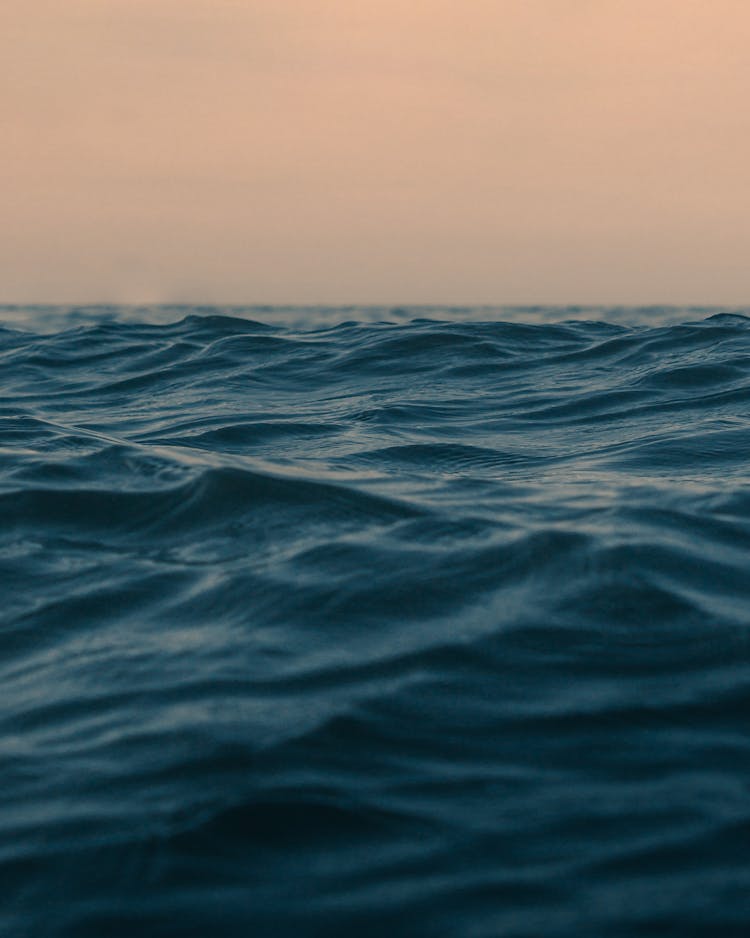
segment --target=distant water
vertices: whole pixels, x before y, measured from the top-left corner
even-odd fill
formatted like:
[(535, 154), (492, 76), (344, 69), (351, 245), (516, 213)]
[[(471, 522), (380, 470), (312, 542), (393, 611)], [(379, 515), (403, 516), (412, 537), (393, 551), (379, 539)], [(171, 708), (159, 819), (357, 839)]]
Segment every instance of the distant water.
[(400, 310), (5, 308), (0, 336), (0, 934), (26, 938), (160, 936), (488, 936), (747, 936), (750, 932), (750, 320), (735, 311), (658, 309)]

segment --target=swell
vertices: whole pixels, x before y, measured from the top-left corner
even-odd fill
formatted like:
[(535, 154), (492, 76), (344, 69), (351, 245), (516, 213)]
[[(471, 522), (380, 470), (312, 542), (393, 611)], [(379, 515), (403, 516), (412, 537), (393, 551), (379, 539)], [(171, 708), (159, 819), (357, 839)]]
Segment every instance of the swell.
[(0, 341), (0, 577), (5, 588), (0, 621), (0, 739), (4, 756), (4, 796), (0, 811), (0, 870), (6, 892), (0, 930), (26, 935), (347, 934), (459, 935), (742, 934), (750, 914), (747, 708), (750, 704), (750, 320), (733, 312), (544, 310), (504, 311), (378, 311), (39, 309), (9, 311)]

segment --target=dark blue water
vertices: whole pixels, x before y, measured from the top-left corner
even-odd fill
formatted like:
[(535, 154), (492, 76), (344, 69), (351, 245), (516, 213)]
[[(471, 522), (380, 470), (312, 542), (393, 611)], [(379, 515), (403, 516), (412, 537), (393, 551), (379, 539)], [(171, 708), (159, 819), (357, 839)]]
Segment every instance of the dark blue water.
[(750, 320), (734, 312), (687, 310), (177, 310), (6, 308), (0, 314), (0, 646), (0, 934), (36, 938), (120, 936), (720, 936), (750, 934)]

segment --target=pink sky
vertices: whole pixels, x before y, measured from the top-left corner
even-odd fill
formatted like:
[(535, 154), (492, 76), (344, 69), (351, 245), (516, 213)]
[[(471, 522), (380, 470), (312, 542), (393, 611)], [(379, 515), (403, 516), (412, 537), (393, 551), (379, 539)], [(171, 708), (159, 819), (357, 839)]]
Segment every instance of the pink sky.
[(170, 0), (2, 0), (0, 7), (0, 209), (0, 302), (177, 301), (273, 303), (737, 303), (750, 302), (750, 6), (746, 0)]

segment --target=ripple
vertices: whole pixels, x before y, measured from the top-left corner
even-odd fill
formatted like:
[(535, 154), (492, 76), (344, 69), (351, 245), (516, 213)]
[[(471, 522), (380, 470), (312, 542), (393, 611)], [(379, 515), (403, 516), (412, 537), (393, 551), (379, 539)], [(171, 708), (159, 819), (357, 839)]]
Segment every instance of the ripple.
[(0, 576), (5, 589), (0, 621), (0, 740), (4, 757), (0, 866), (5, 889), (0, 932), (31, 936), (146, 935), (515, 935), (745, 934), (750, 915), (747, 786), (750, 751), (745, 716), (750, 700), (750, 321), (740, 309), (362, 309), (5, 307), (0, 334)]

